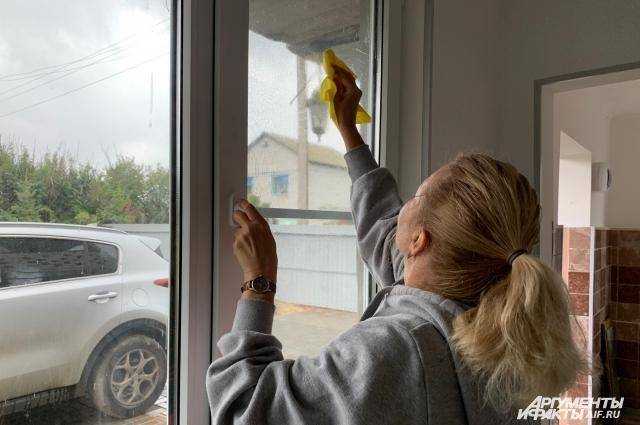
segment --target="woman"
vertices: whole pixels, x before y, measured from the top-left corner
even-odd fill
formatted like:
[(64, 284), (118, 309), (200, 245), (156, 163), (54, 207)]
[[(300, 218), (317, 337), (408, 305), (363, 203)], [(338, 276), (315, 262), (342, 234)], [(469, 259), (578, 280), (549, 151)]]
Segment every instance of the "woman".
[(222, 356), (211, 365), (207, 377), (207, 387), (214, 423), (279, 424), (483, 424), (518, 423), (513, 410), (528, 405), (537, 395), (556, 396), (572, 386), (585, 364), (572, 339), (566, 286), (560, 277), (531, 253), (539, 233), (539, 203), (528, 181), (510, 165), (481, 154), (460, 156), (431, 175), (418, 189), (415, 196), (402, 205), (391, 173), (378, 166), (355, 128), (354, 117), (361, 94), (351, 77), (341, 73), (335, 102), (339, 126), (348, 151), (345, 156), (353, 183), (351, 198), (360, 252), (369, 269), (385, 288), (378, 293), (358, 324), (334, 339), (316, 358), (283, 359), (280, 341), (270, 333), (273, 317), (277, 261), (274, 241), (268, 225), (252, 205), (243, 200), (234, 217), (241, 226), (236, 235), (234, 251), (248, 281), (260, 276), (253, 288), (244, 291), (238, 305), (232, 331), (221, 338), (218, 344)]

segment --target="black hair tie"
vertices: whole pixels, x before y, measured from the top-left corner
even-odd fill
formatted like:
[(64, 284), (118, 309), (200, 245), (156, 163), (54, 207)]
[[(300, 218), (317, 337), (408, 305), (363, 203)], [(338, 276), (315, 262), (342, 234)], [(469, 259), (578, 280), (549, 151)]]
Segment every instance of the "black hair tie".
[(511, 267), (516, 258), (523, 254), (526, 254), (528, 250), (524, 249), (519, 249), (511, 253), (507, 259), (507, 263), (508, 263)]

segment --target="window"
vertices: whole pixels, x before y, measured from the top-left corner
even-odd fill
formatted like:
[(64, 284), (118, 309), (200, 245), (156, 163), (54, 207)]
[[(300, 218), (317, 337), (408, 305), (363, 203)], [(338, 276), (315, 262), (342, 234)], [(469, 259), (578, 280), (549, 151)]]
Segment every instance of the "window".
[(87, 276), (93, 276), (112, 273), (116, 272), (118, 268), (118, 250), (116, 246), (103, 243), (88, 242), (86, 243), (87, 251)]
[[(349, 200), (351, 183), (344, 158), (345, 148), (339, 133), (329, 118), (326, 105), (318, 101), (317, 90), (322, 80), (321, 58), (325, 48), (331, 48), (357, 73), (359, 85), (363, 91), (362, 104), (373, 113), (376, 54), (372, 26), (376, 8), (371, 1), (351, 1), (348, 6), (320, 0), (270, 2), (251, 0), (249, 27), (248, 124), (247, 175), (253, 178), (246, 183), (250, 198), (268, 219), (277, 242), (279, 262), (277, 304), (273, 333), (282, 341), (285, 356), (312, 355), (339, 333), (356, 323), (367, 298), (364, 269), (358, 256)], [(371, 124), (359, 128), (365, 141), (372, 146), (374, 132)], [(272, 184), (260, 184), (261, 178)]]
[(272, 176), (272, 195), (284, 195), (288, 193), (289, 185), (289, 176), (285, 174), (277, 175)]
[(20, 238), (0, 238), (0, 287), (7, 286), (16, 286), (68, 279), (79, 278), (115, 273), (118, 268), (118, 251), (115, 246), (99, 243), (67, 239), (22, 237)]
[(255, 186), (255, 177), (251, 176), (248, 176), (247, 179), (246, 188), (247, 186), (247, 193), (249, 194), (253, 193)]
[[(316, 0), (304, 2), (294, 1), (281, 1), (276, 4), (257, 0), (251, 0), (249, 28), (248, 121), (248, 175), (258, 178), (285, 174), (289, 176), (287, 196), (283, 196), (275, 177), (271, 187), (253, 187), (252, 193), (260, 203), (268, 204), (272, 208), (336, 211), (350, 212), (349, 198), (350, 182), (343, 156), (345, 149), (338, 131), (329, 118), (326, 105), (318, 100), (317, 91), (324, 76), (321, 68), (322, 52), (331, 47), (355, 72), (363, 92), (362, 103), (371, 113), (374, 99), (372, 66), (375, 58), (370, 25), (374, 12), (370, 1), (350, 1), (348, 5)], [(366, 142), (371, 144), (373, 132), (370, 124), (359, 128)]]
[[(170, 277), (171, 244), (174, 161), (171, 155), (174, 141), (172, 55), (173, 1), (159, 0), (94, 1), (68, 0), (64, 2), (34, 1), (4, 1), (0, 3), (0, 251), (0, 423), (32, 424), (167, 423), (169, 360), (173, 353), (167, 340), (172, 287)], [(145, 371), (135, 367), (144, 359)]]
[(338, 334), (358, 322), (365, 295), (361, 284), (362, 278), (358, 264), (355, 229), (352, 223), (345, 221), (306, 220), (304, 224), (300, 224), (298, 220), (270, 219), (270, 225), (276, 241), (279, 263), (275, 314), (273, 332), (283, 344), (283, 355), (288, 358), (294, 358), (300, 355), (312, 355), (317, 353)]

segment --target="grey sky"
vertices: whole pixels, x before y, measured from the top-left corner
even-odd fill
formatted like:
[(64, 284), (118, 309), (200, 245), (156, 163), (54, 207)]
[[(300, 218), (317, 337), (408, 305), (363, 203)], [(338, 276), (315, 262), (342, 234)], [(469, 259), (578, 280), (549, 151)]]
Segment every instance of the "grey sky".
[[(62, 1), (40, 0), (2, 0), (0, 19), (0, 135), (17, 139), (40, 157), (45, 153), (61, 150), (71, 153), (80, 161), (102, 166), (119, 155), (134, 156), (139, 163), (169, 165), (170, 86), (169, 75), (169, 14), (164, 0), (68, 0)], [(297, 132), (296, 111), (296, 66), (295, 57), (284, 45), (250, 33), (249, 82), (249, 141), (265, 130), (295, 137)], [(331, 124), (321, 142), (344, 151), (337, 132)], [(316, 64), (308, 63), (309, 85), (307, 95), (318, 86), (321, 77)], [(309, 134), (310, 143), (315, 141), (315, 135)]]

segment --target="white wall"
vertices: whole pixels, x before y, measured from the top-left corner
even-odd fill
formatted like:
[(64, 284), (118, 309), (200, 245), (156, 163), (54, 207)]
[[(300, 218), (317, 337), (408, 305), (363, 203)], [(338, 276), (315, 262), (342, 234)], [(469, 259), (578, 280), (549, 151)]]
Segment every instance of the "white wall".
[[(462, 149), (473, 148), (486, 151), (512, 163), (531, 179), (534, 175), (534, 82), (539, 79), (638, 61), (640, 56), (640, 8), (637, 1), (617, 0), (578, 0), (561, 2), (556, 0), (492, 0), (482, 1), (460, 0), (434, 0), (433, 55), (433, 87), (431, 95), (431, 128), (429, 170), (433, 171)], [(401, 156), (401, 165), (413, 167), (416, 155)], [(550, 243), (550, 232), (543, 232), (542, 237)], [(548, 215), (550, 221), (556, 215)], [(554, 203), (544, 199), (543, 203)]]
[(501, 29), (502, 12), (499, 1), (434, 0), (434, 32), (431, 140), (429, 168), (432, 172), (452, 158), (458, 152), (472, 149), (497, 153), (499, 121), (501, 104), (497, 96), (502, 73), (503, 60), (499, 39), (503, 36)]
[(529, 176), (533, 175), (533, 148), (534, 117), (533, 86), (535, 80), (574, 72), (611, 66), (638, 61), (640, 56), (640, 8), (637, 1), (616, 0), (610, 1), (592, 0), (562, 1), (552, 0), (505, 0), (504, 26), (501, 30), (505, 56), (505, 68), (504, 79), (500, 82), (502, 102), (501, 149), (513, 162)]
[[(634, 1), (615, 0), (608, 2), (589, 0), (562, 2), (551, 0), (493, 0), (481, 1), (459, 0), (434, 0), (433, 55), (433, 86), (431, 96), (431, 139), (429, 168), (432, 172), (460, 151), (470, 149), (486, 151), (511, 162), (529, 177), (533, 176), (533, 141), (534, 119), (533, 90), (534, 80), (580, 71), (638, 61), (640, 53), (640, 9)], [(402, 157), (403, 166), (417, 156), (417, 150)]]
[[(497, 100), (500, 105), (498, 156), (510, 162), (531, 179), (534, 175), (534, 121), (534, 84), (536, 80), (578, 72), (639, 61), (640, 55), (640, 9), (636, 1), (616, 0), (609, 1), (591, 0), (560, 1), (554, 0), (504, 0), (500, 2), (503, 12), (498, 30), (499, 36), (497, 40), (502, 57), (503, 71), (495, 75), (497, 82)], [(542, 215), (541, 220), (541, 252), (544, 259), (551, 260), (551, 223), (555, 218), (554, 189), (541, 192)], [(552, 189), (557, 177), (557, 165), (546, 169), (540, 175), (542, 185), (549, 183)]]
[(640, 156), (640, 114), (628, 114), (614, 117), (611, 121), (610, 167), (612, 171), (612, 186), (607, 195), (606, 223), (609, 227), (628, 228), (640, 228), (640, 172), (638, 167)]
[(569, 227), (586, 227), (590, 225), (591, 215), (591, 153), (562, 131), (560, 141), (559, 175), (558, 198), (558, 211), (557, 224)]
[[(594, 87), (554, 94), (554, 120), (557, 120), (557, 130), (568, 135), (591, 153), (591, 162), (609, 162), (609, 117), (607, 116), (608, 104), (605, 97), (607, 92), (598, 87)], [(605, 226), (606, 192), (590, 192), (590, 180), (587, 187), (589, 192), (590, 204), (590, 220), (581, 225)], [(558, 143), (559, 137), (555, 137), (553, 142)], [(562, 174), (558, 180), (562, 184)], [(562, 146), (559, 153), (562, 158)]]
[[(387, 54), (395, 74), (400, 76), (392, 91), (386, 94), (391, 107), (387, 114), (398, 117), (397, 129), (392, 119), (385, 127), (391, 145), (398, 144), (396, 153), (391, 146), (383, 149), (385, 163), (398, 178), (402, 198), (412, 195), (422, 180), (421, 174), (433, 172), (461, 151), (480, 150), (497, 153), (500, 103), (497, 98), (497, 88), (504, 65), (498, 40), (501, 36), (502, 0), (433, 0), (433, 28), (428, 28), (424, 15), (430, 2), (423, 0), (392, 0), (394, 5), (402, 3), (402, 43)], [(423, 97), (430, 72), (431, 76), (430, 110), (431, 118), (428, 124), (424, 122), (425, 113), (424, 108), (430, 100)], [(424, 69), (424, 58), (430, 54), (421, 41), (432, 37), (433, 46), (431, 69)], [(428, 143), (428, 160), (423, 162), (422, 143)]]

